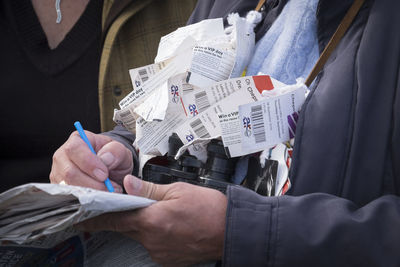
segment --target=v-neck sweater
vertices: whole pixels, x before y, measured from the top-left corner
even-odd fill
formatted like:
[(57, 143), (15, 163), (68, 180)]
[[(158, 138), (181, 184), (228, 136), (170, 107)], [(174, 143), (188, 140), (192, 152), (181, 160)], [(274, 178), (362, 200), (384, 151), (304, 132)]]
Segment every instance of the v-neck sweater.
[(95, 132), (100, 130), (98, 99), (98, 74), (100, 55), (102, 1), (96, 0), (91, 0), (82, 15), (61, 43), (54, 49), (49, 48), (46, 37), (30, 0), (8, 0), (0, 2), (0, 80), (1, 95), (0, 100), (0, 176), (2, 180), (0, 184), (0, 192), (17, 185), (30, 182), (48, 182), (51, 166), (52, 156), (56, 149), (63, 144), (74, 129), (73, 125), (74, 121), (80, 120), (85, 129)]

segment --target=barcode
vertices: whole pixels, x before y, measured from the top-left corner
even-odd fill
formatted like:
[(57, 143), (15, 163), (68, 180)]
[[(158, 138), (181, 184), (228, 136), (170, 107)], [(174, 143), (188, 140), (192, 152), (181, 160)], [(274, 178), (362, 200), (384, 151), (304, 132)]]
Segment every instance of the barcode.
[(255, 139), (255, 143), (258, 144), (259, 143), (266, 142), (266, 136), (264, 124), (264, 120), (262, 107), (261, 105), (251, 106), (251, 113), (250, 115), (253, 126), (253, 134)]
[(200, 112), (202, 112), (207, 109), (210, 105), (207, 95), (205, 91), (203, 91), (196, 94), (195, 95), (195, 101), (196, 105), (198, 108)]
[(194, 88), (191, 84), (183, 83), (182, 84), (182, 89), (184, 94), (185, 94), (194, 90)]
[(146, 69), (141, 69), (139, 70), (138, 71), (139, 75), (143, 83), (149, 79), (148, 74)]
[(207, 138), (211, 137), (204, 125), (202, 123), (201, 119), (197, 119), (191, 123), (190, 124), (190, 125), (195, 133), (199, 138)]
[(158, 69), (161, 70), (165, 67), (166, 63), (165, 65), (165, 62), (162, 62), (158, 63)]
[(134, 129), (135, 127), (135, 122), (136, 122), (135, 118), (134, 118), (129, 110), (124, 110), (126, 111), (122, 111), (120, 114), (121, 119), (125, 127), (129, 129)]

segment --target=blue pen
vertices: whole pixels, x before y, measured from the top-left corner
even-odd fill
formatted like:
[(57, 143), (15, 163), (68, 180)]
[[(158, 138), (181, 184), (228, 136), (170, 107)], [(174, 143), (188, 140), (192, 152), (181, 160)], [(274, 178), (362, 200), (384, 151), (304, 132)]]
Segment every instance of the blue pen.
[[(78, 132), (80, 136), (83, 140), (88, 146), (92, 153), (96, 155), (96, 153), (91, 144), (84, 131), (82, 126), (79, 121), (76, 121), (74, 124), (74, 125)], [(114, 192), (114, 189), (108, 177), (104, 182), (109, 192)]]

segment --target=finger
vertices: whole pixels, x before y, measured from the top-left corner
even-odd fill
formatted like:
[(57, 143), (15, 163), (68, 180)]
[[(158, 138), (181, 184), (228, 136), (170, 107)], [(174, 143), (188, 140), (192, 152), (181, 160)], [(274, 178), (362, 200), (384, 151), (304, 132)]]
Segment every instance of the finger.
[[(70, 137), (63, 147), (68, 158), (84, 173), (100, 182), (104, 182), (108, 176), (108, 168), (101, 160), (98, 156), (92, 153), (86, 143), (82, 140), (77, 132), (74, 132)], [(113, 141), (108, 136), (95, 135), (87, 131), (89, 140), (93, 143), (97, 144), (98, 147), (100, 143), (105, 143)]]
[[(50, 181), (53, 183), (59, 183), (63, 181), (69, 185), (76, 185), (93, 188), (94, 189), (106, 191), (106, 187), (103, 182), (98, 181), (94, 179), (90, 176), (83, 172), (71, 161), (69, 159), (67, 155), (61, 151), (57, 151), (53, 157), (53, 164), (52, 169), (50, 175)], [(116, 192), (122, 192), (122, 187), (114, 183), (113, 184)]]
[[(114, 140), (110, 137), (105, 135), (99, 134), (95, 134), (89, 131), (86, 131), (85, 129), (85, 134), (86, 134), (91, 144), (96, 152), (97, 154), (101, 149), (102, 147), (108, 143), (113, 141)], [(79, 134), (76, 130), (73, 134), (79, 136)]]
[(119, 142), (113, 141), (104, 145), (98, 152), (98, 156), (102, 161), (108, 168), (110, 177), (114, 180), (121, 182), (124, 176), (128, 174), (132, 173), (133, 167), (133, 161), (132, 152)]
[(131, 195), (134, 195), (149, 198), (155, 200), (163, 200), (171, 186), (172, 185), (160, 185), (149, 182), (144, 181), (131, 175), (127, 175), (124, 179), (124, 187), (127, 193)]

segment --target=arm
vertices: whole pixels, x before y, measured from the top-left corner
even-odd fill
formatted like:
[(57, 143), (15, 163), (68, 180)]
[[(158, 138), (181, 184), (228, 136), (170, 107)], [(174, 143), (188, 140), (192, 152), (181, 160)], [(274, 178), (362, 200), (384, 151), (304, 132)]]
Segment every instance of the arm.
[(397, 250), (400, 245), (400, 213), (400, 200), (398, 196), (389, 195), (381, 197), (364, 206), (360, 207), (345, 199), (326, 194), (315, 193), (298, 197), (262, 197), (249, 190), (231, 187), (228, 192), (228, 206), (227, 211), (224, 256), (224, 264), (228, 266), (241, 266), (245, 264), (251, 266), (399, 266), (400, 262)]

